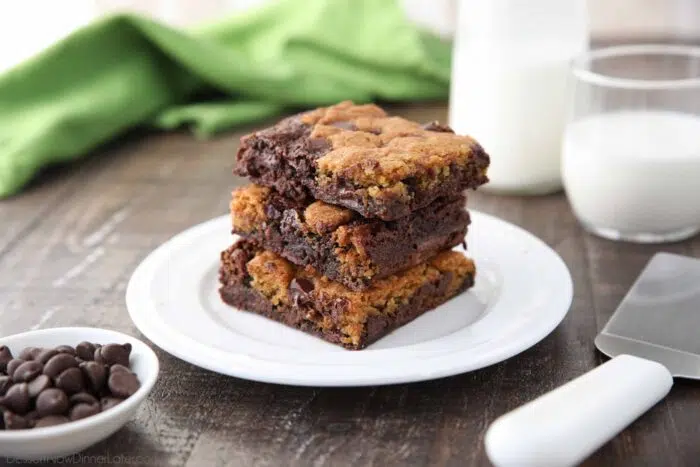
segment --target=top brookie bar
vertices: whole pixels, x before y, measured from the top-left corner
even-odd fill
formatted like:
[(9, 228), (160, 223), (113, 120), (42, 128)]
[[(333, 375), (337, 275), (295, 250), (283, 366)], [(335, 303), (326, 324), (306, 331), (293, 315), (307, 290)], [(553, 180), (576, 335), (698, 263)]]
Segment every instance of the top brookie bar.
[(365, 217), (392, 220), (404, 217), (442, 197), (449, 197), (469, 188), (476, 188), (488, 181), (486, 173), (490, 159), (482, 147), (473, 138), (457, 135), (448, 127), (434, 123), (423, 125), (398, 117), (391, 117), (375, 105), (355, 105), (349, 101), (334, 106), (321, 108), (284, 119), (276, 125), (242, 138), (234, 172), (251, 180), (256, 184), (271, 187), (288, 198), (301, 199), (313, 198), (354, 210)]
[(320, 201), (302, 202), (283, 197), (269, 188), (251, 184), (233, 191), (231, 206), (233, 232), (253, 241), (265, 249), (275, 252), (295, 264), (302, 266), (309, 265), (330, 279), (341, 283), (354, 290), (365, 289), (377, 280), (423, 262), (441, 251), (451, 248), (464, 241), (469, 219), (465, 206), (465, 196), (461, 193), (450, 199), (440, 199), (408, 216), (392, 221), (362, 218), (356, 212)]

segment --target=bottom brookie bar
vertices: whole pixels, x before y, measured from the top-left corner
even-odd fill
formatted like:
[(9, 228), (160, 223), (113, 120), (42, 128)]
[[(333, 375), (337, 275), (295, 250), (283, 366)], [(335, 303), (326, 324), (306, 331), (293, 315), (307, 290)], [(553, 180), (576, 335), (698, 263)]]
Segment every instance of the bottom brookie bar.
[(354, 291), (319, 274), (310, 267), (299, 268), (273, 252), (263, 250), (246, 240), (240, 240), (221, 254), (220, 293), (223, 301), (235, 307), (256, 313), (349, 349), (359, 350), (474, 285), (475, 269), (473, 261), (456, 251), (443, 251), (425, 262), (379, 281), (368, 290)]

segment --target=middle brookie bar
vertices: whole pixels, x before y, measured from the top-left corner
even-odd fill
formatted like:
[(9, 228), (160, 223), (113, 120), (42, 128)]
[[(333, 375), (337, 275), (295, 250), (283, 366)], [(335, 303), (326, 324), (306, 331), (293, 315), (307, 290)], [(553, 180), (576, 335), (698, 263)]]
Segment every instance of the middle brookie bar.
[(363, 218), (353, 211), (319, 201), (308, 203), (284, 198), (267, 187), (248, 185), (233, 192), (230, 206), (234, 233), (246, 238), (300, 266), (309, 265), (325, 276), (354, 290), (363, 290), (378, 280), (423, 262), (441, 251), (449, 249), (463, 242), (469, 222), (469, 216), (465, 208), (465, 196), (461, 193), (448, 200), (440, 199), (423, 209), (416, 211), (409, 216), (393, 221)]

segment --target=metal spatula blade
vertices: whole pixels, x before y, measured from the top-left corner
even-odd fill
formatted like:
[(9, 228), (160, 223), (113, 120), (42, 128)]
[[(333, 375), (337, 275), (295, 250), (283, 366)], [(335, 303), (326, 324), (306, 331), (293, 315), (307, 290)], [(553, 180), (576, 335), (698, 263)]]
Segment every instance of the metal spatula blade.
[(700, 260), (683, 256), (660, 252), (651, 259), (604, 328), (594, 341), (600, 351), (612, 357), (624, 354), (633, 355), (658, 362), (664, 365), (673, 376), (700, 380)]
[(595, 341), (595, 345), (612, 359), (584, 375), (499, 418), (490, 426), (485, 438), (486, 452), (497, 467), (515, 466), (520, 467), (538, 466), (553, 467), (577, 465), (663, 398), (669, 391), (673, 383), (672, 375), (700, 380), (700, 260), (666, 253), (659, 253), (650, 260)]

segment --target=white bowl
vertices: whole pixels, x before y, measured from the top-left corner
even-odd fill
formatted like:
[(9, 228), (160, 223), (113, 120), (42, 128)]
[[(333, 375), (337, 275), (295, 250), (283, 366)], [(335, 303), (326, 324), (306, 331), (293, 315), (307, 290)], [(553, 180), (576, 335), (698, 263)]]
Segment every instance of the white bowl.
[(159, 370), (159, 362), (154, 352), (145, 344), (136, 338), (116, 331), (95, 328), (65, 327), (33, 331), (0, 338), (0, 345), (7, 345), (15, 356), (25, 347), (53, 347), (65, 344), (74, 346), (83, 341), (105, 344), (110, 343), (131, 343), (130, 367), (138, 376), (141, 386), (136, 393), (116, 406), (96, 415), (76, 421), (54, 426), (33, 429), (6, 431), (0, 429), (0, 456), (25, 460), (37, 460), (68, 456), (81, 451), (111, 435), (123, 426), (134, 414), (140, 405), (144, 401), (155, 384)]

